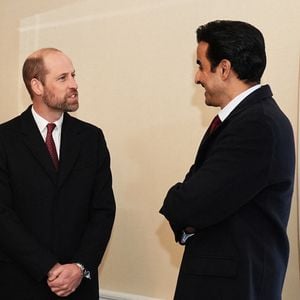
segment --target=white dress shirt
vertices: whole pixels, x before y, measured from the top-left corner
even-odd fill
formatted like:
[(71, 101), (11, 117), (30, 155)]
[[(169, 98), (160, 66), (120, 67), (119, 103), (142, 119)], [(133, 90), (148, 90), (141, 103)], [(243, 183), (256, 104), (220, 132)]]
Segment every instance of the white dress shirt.
[[(58, 157), (59, 159), (60, 154), (61, 134), (62, 125), (64, 113), (57, 121), (53, 122), (56, 126), (53, 131), (52, 134), (56, 148)], [(42, 136), (44, 141), (46, 140), (47, 130), (47, 125), (49, 122), (43, 118), (36, 112), (35, 111), (33, 107), (32, 106), (32, 111), (33, 117), (37, 125)]]

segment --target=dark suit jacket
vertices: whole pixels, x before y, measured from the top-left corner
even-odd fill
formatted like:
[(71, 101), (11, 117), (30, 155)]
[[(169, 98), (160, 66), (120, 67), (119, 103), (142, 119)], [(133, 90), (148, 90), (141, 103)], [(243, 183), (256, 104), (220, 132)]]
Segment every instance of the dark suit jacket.
[(204, 138), (200, 146), (195, 162), (183, 182), (177, 184), (170, 189), (160, 211), (169, 221), (178, 241), (182, 229), (188, 226), (194, 227), (197, 233), (187, 241), (178, 279), (175, 300), (281, 300), (281, 292), (288, 260), (289, 249), (286, 231), (293, 189), (295, 160), (293, 132), (290, 123), (272, 98), (272, 93), (269, 86), (263, 86), (244, 99), (213, 134)]
[(56, 299), (46, 285), (47, 272), (57, 262), (62, 263), (79, 262), (86, 266), (91, 272), (92, 280), (84, 279), (75, 293), (66, 299), (98, 299), (98, 268), (110, 237), (115, 213), (115, 204), (113, 195), (109, 153), (101, 130), (87, 123), (81, 121), (65, 113), (62, 128), (59, 172), (55, 171), (46, 147), (29, 107), (24, 113), (12, 120), (0, 126), (0, 262), (0, 298), (8, 300), (39, 299)]

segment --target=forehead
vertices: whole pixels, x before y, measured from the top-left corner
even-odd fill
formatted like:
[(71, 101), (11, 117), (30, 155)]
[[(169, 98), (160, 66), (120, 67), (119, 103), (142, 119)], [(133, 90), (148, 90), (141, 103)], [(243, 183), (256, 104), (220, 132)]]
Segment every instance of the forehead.
[(48, 53), (44, 58), (44, 62), (46, 70), (47, 68), (48, 74), (57, 74), (74, 72), (74, 68), (72, 63), (70, 59), (64, 54), (60, 52), (50, 52), (52, 53)]
[(197, 52), (197, 58), (200, 59), (207, 59), (207, 56), (206, 55), (209, 44), (205, 42), (201, 41), (198, 43)]

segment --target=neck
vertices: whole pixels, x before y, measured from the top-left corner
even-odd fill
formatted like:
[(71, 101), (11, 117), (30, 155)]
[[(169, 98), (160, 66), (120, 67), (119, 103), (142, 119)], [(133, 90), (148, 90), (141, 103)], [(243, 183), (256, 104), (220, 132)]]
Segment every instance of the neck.
[(33, 103), (33, 108), (38, 115), (39, 113), (39, 115), (50, 123), (52, 123), (56, 121), (61, 117), (63, 113), (62, 111), (54, 110), (44, 106), (40, 106), (35, 103)]
[(246, 83), (242, 81), (238, 80), (237, 80), (232, 84), (227, 86), (228, 88), (226, 93), (227, 95), (227, 102), (226, 100), (223, 104), (222, 102), (221, 110), (223, 108), (231, 101), (237, 96), (247, 90), (253, 86), (254, 86), (258, 83)]

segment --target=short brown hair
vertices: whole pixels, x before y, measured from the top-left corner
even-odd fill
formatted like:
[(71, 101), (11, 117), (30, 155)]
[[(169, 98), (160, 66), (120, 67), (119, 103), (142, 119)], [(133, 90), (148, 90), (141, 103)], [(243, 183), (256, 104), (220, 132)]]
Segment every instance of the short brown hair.
[(61, 52), (61, 51), (55, 48), (43, 48), (36, 51), (29, 56), (25, 61), (23, 65), (22, 73), (24, 82), (27, 89), (30, 95), (31, 99), (33, 98), (33, 91), (31, 87), (31, 81), (34, 77), (35, 78), (42, 82), (43, 86), (45, 82), (45, 77), (48, 71), (45, 67), (44, 60), (44, 56), (50, 52)]

